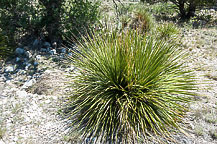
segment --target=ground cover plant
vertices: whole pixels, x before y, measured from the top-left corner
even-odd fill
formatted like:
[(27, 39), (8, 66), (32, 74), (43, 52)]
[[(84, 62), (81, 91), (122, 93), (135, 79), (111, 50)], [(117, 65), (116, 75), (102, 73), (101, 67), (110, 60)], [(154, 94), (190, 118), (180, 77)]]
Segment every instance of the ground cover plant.
[(80, 53), (76, 53), (75, 65), (78, 67), (78, 75), (72, 76), (73, 82), (72, 84), (73, 92), (68, 99), (65, 110), (66, 115), (71, 121), (71, 126), (79, 132), (83, 136), (83, 140), (88, 138), (95, 142), (108, 143), (135, 143), (142, 139), (143, 143), (147, 136), (160, 135), (166, 137), (170, 135), (169, 128), (175, 128), (181, 130), (179, 123), (187, 109), (183, 104), (189, 102), (193, 94), (189, 90), (195, 90), (194, 78), (191, 72), (187, 70), (182, 60), (185, 56), (180, 49), (177, 48), (176, 44), (165, 42), (167, 41), (156, 40), (152, 37), (141, 35), (134, 31), (128, 31), (128, 33), (122, 33), (119, 35), (116, 33), (104, 35), (93, 35), (87, 38), (83, 38), (82, 42), (78, 46)]

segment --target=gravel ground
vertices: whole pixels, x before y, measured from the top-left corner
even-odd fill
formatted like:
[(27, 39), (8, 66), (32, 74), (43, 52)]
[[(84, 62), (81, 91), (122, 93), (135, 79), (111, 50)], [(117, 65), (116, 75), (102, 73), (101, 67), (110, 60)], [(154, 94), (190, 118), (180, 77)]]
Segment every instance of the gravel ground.
[[(14, 74), (11, 80), (7, 80), (3, 72), (1, 73), (0, 80), (0, 144), (53, 144), (76, 143), (76, 139), (78, 139), (78, 135), (68, 136), (64, 121), (57, 115), (60, 100), (68, 90), (65, 87), (65, 82), (70, 80), (64, 75), (67, 75), (69, 71), (62, 68), (56, 63), (50, 60), (46, 59), (42, 56), (42, 59), (39, 65), (47, 70), (42, 72), (30, 87), (23, 87), (24, 82), (20, 82), (28, 76), (20, 74)], [(190, 112), (187, 113), (187, 117), (183, 121), (186, 125), (186, 130), (189, 134), (189, 137), (179, 134), (173, 136), (177, 141), (177, 143), (184, 144), (217, 144), (217, 64), (217, 29), (190, 29), (186, 28), (182, 30), (183, 32), (183, 49), (190, 53), (189, 66), (194, 70), (200, 84), (198, 87), (198, 92), (199, 96), (195, 97), (195, 102), (190, 103)]]
[(40, 75), (35, 83), (28, 87), (23, 87), (26, 82), (20, 83), (20, 80), (25, 79), (27, 75), (11, 74), (15, 76), (10, 80), (6, 80), (5, 76), (2, 72), (0, 79), (0, 144), (62, 144), (67, 143), (64, 139), (65, 135), (66, 137), (67, 130), (65, 126), (65, 122), (57, 115), (61, 100), (63, 96), (67, 91), (65, 84), (66, 80), (68, 81), (66, 76), (67, 72), (62, 69), (59, 69), (58, 65), (53, 62), (43, 59), (43, 64), (50, 63), (52, 64), (47, 65), (47, 69)]
[(215, 28), (208, 29), (204, 28), (205, 29), (192, 29), (186, 30), (185, 28), (183, 42), (184, 40), (184, 47), (191, 56), (191, 59), (189, 59), (189, 66), (194, 70), (199, 83), (198, 88), (198, 97), (195, 97), (195, 102), (190, 103), (190, 111), (186, 120), (188, 124), (188, 130), (190, 130), (195, 143), (204, 144), (217, 144), (217, 64), (217, 29)]

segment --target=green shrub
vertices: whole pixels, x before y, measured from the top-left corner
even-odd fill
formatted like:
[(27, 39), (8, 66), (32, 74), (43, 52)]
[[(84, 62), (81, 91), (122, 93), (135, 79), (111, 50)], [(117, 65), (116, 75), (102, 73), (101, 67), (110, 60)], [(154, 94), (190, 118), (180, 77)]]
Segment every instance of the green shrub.
[(196, 135), (199, 136), (203, 136), (204, 134), (204, 127), (200, 125), (196, 125), (194, 130)]
[(79, 0), (81, 1), (75, 0), (66, 0), (65, 4), (63, 5), (62, 22), (63, 26), (62, 29), (62, 33), (64, 33), (64, 35), (69, 37), (72, 33), (76, 36), (79, 36), (80, 34), (84, 34), (89, 30), (93, 29), (94, 28), (94, 24), (98, 21), (99, 15), (99, 10), (98, 12), (99, 5), (100, 3), (96, 1), (96, 2), (85, 0)]
[[(86, 0), (52, 0), (4, 0), (0, 2), (0, 27), (5, 35), (11, 39), (12, 39), (14, 44), (21, 43), (24, 37), (31, 38), (41, 37), (42, 38), (47, 37), (49, 41), (61, 41), (63, 34), (69, 36), (69, 32), (77, 36), (83, 33), (84, 29), (86, 30), (90, 28), (93, 28), (93, 24), (97, 21), (98, 17), (98, 11), (99, 3)], [(29, 38), (27, 41), (29, 42)]]
[(11, 39), (13, 44), (20, 42), (22, 36), (27, 35), (35, 34), (35, 30), (40, 31), (43, 27), (41, 21), (43, 14), (43, 9), (36, 0), (4, 0), (0, 2), (0, 28), (2, 29), (4, 34)]
[[(108, 24), (109, 22), (109, 26), (115, 29), (122, 31), (122, 30), (135, 29), (142, 33), (144, 33), (148, 32), (152, 29), (154, 25), (154, 20), (155, 22), (153, 15), (150, 13), (147, 5), (144, 5), (140, 3), (128, 3), (124, 4), (116, 3), (117, 5), (118, 6), (114, 9), (109, 11), (114, 11), (114, 12), (113, 16), (111, 12), (106, 12), (104, 16), (101, 20), (103, 24), (105, 23)], [(101, 25), (104, 26), (102, 29), (106, 29), (104, 27), (107, 27), (107, 25)], [(104, 7), (103, 11), (105, 9)]]
[(163, 14), (168, 15), (172, 15), (177, 12), (177, 10), (176, 5), (175, 5), (171, 3), (162, 2), (154, 4), (150, 6), (149, 7), (149, 11), (157, 15)]
[(140, 10), (136, 11), (130, 23), (129, 22), (129, 27), (132, 29), (136, 30), (141, 33), (145, 33), (150, 31), (153, 28), (154, 24), (154, 19), (152, 15), (148, 12), (145, 10)]
[(13, 51), (13, 48), (9, 46), (7, 37), (3, 35), (1, 31), (0, 32), (0, 60), (5, 58), (10, 55)]
[(156, 33), (158, 34), (158, 38), (163, 39), (167, 39), (167, 40), (172, 38), (174, 39), (175, 37), (176, 39), (180, 31), (179, 30), (173, 23), (166, 23), (164, 24), (159, 24), (156, 29)]
[(191, 73), (184, 64), (185, 55), (175, 44), (155, 39), (151, 37), (146, 37), (130, 30), (128, 33), (122, 33), (119, 35), (115, 33), (111, 34), (91, 35), (92, 39), (88, 38), (84, 38), (78, 47), (79, 53), (75, 53), (76, 57), (73, 59), (77, 68), (77, 74), (70, 75), (73, 81), (71, 87), (73, 90), (66, 103), (63, 109), (66, 116), (70, 121), (70, 125), (73, 131), (76, 130), (83, 136), (83, 139), (87, 138), (94, 141), (117, 143), (121, 142), (126, 143), (135, 143), (137, 140), (144, 139), (148, 136), (157, 135), (168, 136), (170, 133), (170, 128), (174, 128), (181, 129), (179, 125), (186, 109), (184, 104), (190, 101), (193, 93), (188, 90), (195, 90), (194, 78)]

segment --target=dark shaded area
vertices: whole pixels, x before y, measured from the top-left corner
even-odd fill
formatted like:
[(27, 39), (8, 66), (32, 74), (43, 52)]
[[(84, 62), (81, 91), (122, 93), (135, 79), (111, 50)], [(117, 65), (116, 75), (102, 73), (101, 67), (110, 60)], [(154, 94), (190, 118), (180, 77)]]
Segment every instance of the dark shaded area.
[[(98, 11), (99, 3), (86, 0), (41, 0), (37, 1), (33, 0), (5, 0), (0, 2), (0, 38), (2, 35), (5, 44), (8, 49), (13, 52), (17, 46), (23, 46), (31, 44), (33, 45), (33, 49), (38, 50), (42, 42), (49, 42), (54, 47), (60, 47), (63, 42), (65, 41), (64, 37), (69, 37), (72, 35), (79, 36), (84, 34), (85, 30), (89, 30), (93, 29), (94, 25), (98, 19)], [(7, 48), (1, 45), (1, 52), (0, 55), (6, 55), (10, 52), (2, 50)], [(36, 41), (38, 40), (37, 47), (34, 46)]]

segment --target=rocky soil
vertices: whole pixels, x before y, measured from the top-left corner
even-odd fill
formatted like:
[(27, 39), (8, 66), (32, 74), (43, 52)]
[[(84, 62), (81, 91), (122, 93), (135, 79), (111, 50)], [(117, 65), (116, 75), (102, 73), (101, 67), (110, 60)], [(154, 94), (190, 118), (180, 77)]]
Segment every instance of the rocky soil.
[(217, 64), (217, 31), (216, 27), (208, 29), (207, 28), (199, 29), (184, 29), (183, 32), (184, 37), (183, 40), (184, 44), (183, 48), (190, 54), (189, 65), (195, 72), (197, 78), (198, 86), (198, 91), (197, 89), (198, 96), (195, 97), (195, 101), (190, 104), (190, 110), (185, 121), (188, 126), (186, 128), (189, 132), (193, 141), (190, 143), (207, 144), (217, 144)]
[[(74, 70), (73, 65), (66, 63), (65, 58), (72, 53), (67, 53), (65, 49), (57, 51), (48, 43), (44, 43), (39, 52), (36, 53), (27, 47), (20, 48), (16, 49), (16, 57), (11, 60), (0, 67), (0, 144), (54, 144), (79, 143), (79, 136), (75, 134), (69, 135), (67, 134), (68, 130), (65, 126), (66, 122), (61, 119), (58, 115), (58, 111), (61, 101), (65, 95), (70, 89), (65, 87), (70, 80), (67, 75)], [(174, 134), (174, 138), (181, 144), (217, 144), (217, 58), (217, 29), (212, 28), (208, 29), (190, 29), (186, 28), (181, 31), (183, 31), (183, 44), (182, 48), (190, 54), (190, 58), (187, 60), (190, 67), (195, 70), (199, 85), (198, 88), (198, 96), (195, 97), (195, 101), (190, 104), (190, 110), (183, 122), (189, 135), (188, 137), (182, 134)]]
[(69, 54), (63, 49), (57, 54), (55, 49), (42, 47), (40, 51), (36, 53), (27, 47), (16, 49), (16, 57), (12, 59), (2, 66), (0, 68), (0, 144), (34, 144), (38, 143), (43, 144), (56, 144), (67, 143), (65, 136), (66, 136), (67, 130), (65, 126), (65, 122), (57, 115), (60, 103), (68, 89), (64, 85), (71, 80), (66, 77), (74, 68), (73, 66), (64, 62), (64, 58)]

